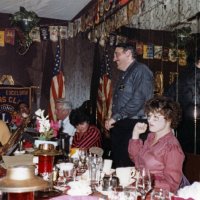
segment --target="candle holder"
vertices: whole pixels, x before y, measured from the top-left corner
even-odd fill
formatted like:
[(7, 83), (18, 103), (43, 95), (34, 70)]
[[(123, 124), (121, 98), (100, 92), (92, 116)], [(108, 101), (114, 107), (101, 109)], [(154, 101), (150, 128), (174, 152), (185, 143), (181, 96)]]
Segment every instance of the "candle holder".
[(48, 188), (48, 182), (45, 181), (41, 178), (34, 175), (35, 167), (33, 166), (14, 166), (16, 167), (11, 167), (7, 169), (7, 173), (5, 177), (3, 177), (0, 181), (0, 191), (8, 193), (8, 200), (25, 200), (29, 199), (30, 200), (34, 200), (34, 191), (43, 190), (47, 188)]
[(45, 144), (40, 144), (38, 149), (35, 152), (34, 150), (34, 155), (39, 157), (38, 168), (38, 172), (39, 174), (46, 173), (51, 173), (53, 171), (54, 157), (61, 154), (62, 153), (56, 150), (54, 145), (53, 144), (43, 143)]

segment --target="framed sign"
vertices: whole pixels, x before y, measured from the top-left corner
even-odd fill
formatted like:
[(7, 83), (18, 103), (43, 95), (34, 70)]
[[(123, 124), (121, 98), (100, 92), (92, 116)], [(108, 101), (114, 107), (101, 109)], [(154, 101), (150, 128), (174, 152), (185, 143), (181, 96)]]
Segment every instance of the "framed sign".
[(8, 123), (12, 120), (12, 116), (16, 114), (17, 113), (17, 109), (19, 102), (24, 102), (28, 104), (30, 109), (31, 107), (31, 88), (29, 87), (24, 87), (6, 86), (0, 86), (0, 119)]

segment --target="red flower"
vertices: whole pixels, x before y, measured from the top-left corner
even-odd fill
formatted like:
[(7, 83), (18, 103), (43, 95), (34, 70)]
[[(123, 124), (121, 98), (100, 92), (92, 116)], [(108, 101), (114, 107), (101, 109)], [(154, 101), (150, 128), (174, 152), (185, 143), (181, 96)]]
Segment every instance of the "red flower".
[(58, 133), (58, 131), (60, 127), (59, 123), (60, 122), (51, 120), (50, 122), (50, 126), (53, 130), (53, 135), (56, 137)]

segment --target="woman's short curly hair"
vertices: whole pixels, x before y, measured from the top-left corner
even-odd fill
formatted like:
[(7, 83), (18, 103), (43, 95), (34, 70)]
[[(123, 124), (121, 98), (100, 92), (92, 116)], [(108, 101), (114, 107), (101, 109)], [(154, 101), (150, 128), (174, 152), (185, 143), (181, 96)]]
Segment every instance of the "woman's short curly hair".
[(71, 124), (75, 127), (80, 124), (84, 122), (90, 123), (90, 118), (82, 109), (78, 108), (77, 109), (73, 109), (70, 113), (69, 118)]
[(178, 103), (174, 101), (170, 98), (162, 96), (157, 96), (147, 101), (145, 105), (145, 112), (146, 114), (153, 113), (157, 112), (161, 114), (165, 117), (166, 120), (171, 120), (171, 128), (176, 128), (181, 119), (181, 109), (179, 103)]

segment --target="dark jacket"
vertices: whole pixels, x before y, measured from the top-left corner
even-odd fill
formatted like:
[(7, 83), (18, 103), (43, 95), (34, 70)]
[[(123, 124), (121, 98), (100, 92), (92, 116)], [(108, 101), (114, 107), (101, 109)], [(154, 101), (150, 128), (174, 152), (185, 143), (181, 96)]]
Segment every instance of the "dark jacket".
[(113, 96), (112, 117), (114, 119), (118, 121), (119, 120), (126, 118), (131, 118), (137, 116), (144, 116), (144, 103), (153, 96), (153, 75), (149, 68), (144, 64), (134, 61), (128, 68), (125, 72), (123, 72), (117, 83)]
[[(174, 82), (165, 93), (165, 97), (166, 96), (172, 97), (174, 100), (178, 100), (182, 108), (183, 112), (183, 117), (188, 119), (192, 119), (194, 116), (194, 109), (195, 103), (197, 106), (197, 114), (199, 113), (200, 109), (200, 69), (193, 65), (192, 65), (180, 73), (178, 80), (178, 82)], [(178, 92), (177, 89), (176, 89), (178, 86)]]

